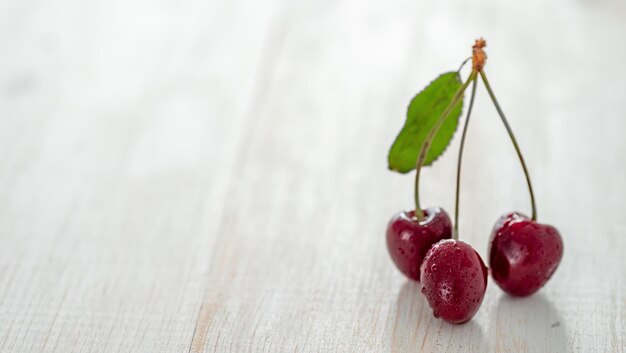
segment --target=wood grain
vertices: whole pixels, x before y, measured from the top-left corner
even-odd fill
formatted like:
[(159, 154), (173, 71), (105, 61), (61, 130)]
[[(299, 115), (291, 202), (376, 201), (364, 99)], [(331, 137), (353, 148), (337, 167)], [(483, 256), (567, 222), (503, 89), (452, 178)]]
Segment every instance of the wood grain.
[[(64, 0), (43, 2), (8, 0), (0, 3), (0, 352), (626, 352), (626, 139), (626, 66), (626, 7), (619, 1), (544, 2), (537, 0), (513, 3), (427, 1), (255, 1), (249, 0), (175, 1), (115, 0), (104, 3)], [(510, 299), (491, 281), (480, 311), (470, 323), (455, 327), (433, 317), (416, 284), (405, 280), (388, 258), (382, 234), (392, 213), (412, 207), (412, 178), (386, 171), (386, 151), (403, 122), (406, 104), (414, 93), (442, 71), (455, 69), (469, 53), (473, 40), (481, 35), (488, 39), (487, 73), (525, 154), (536, 189), (540, 221), (555, 225), (565, 238), (565, 257), (553, 280), (533, 298)], [(485, 259), (490, 228), (500, 214), (517, 209), (530, 212), (524, 180), (511, 146), (484, 89), (480, 88), (468, 137), (461, 204), (461, 234)], [(452, 210), (457, 139), (439, 163), (423, 172), (423, 203)]]

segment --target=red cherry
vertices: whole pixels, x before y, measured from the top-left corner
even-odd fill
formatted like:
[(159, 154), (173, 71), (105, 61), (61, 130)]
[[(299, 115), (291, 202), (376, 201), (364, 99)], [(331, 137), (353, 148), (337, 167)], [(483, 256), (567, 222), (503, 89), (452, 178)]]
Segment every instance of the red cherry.
[(434, 316), (453, 324), (459, 324), (467, 322), (474, 316), (481, 304), (486, 290), (488, 271), (478, 253), (468, 244), (462, 241), (449, 239), (438, 242), (428, 252), (421, 267), (421, 275), (422, 291), (433, 310)]
[(452, 232), (452, 225), (449, 217), (443, 209), (436, 207), (422, 210), (426, 218), (422, 221), (417, 221), (414, 217), (415, 211), (401, 212), (393, 216), (387, 227), (386, 238), (388, 250), (393, 261), (399, 270), (408, 277), (419, 282), (420, 274), (420, 266), (426, 254), (432, 245), (443, 239), (447, 239), (451, 238)]
[(517, 212), (513, 212), (502, 216), (496, 223), (492, 232), (489, 251), (490, 255), (489, 263), (492, 270), (492, 277), (505, 292), (515, 296), (528, 296), (540, 289), (551, 277), (557, 268), (563, 256), (563, 245), (561, 236), (555, 228), (549, 225), (540, 224)]

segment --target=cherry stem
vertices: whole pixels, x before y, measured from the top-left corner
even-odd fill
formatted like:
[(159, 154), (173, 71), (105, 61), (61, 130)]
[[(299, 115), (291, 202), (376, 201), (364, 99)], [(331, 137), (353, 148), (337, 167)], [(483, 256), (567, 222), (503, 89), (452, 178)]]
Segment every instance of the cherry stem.
[(456, 183), (455, 202), (455, 213), (454, 224), (453, 239), (458, 240), (459, 207), (460, 191), (461, 167), (462, 163), (462, 159), (465, 141), (470, 119), (474, 101), (477, 85), (477, 80), (476, 78), (473, 80), (470, 101), (462, 134), (460, 144), (458, 156), (457, 167)]
[(461, 64), (457, 71), (458, 72), (460, 72), (465, 65), (468, 61), (472, 60), (472, 59), (471, 55), (470, 57), (466, 58)]
[(526, 178), (527, 183), (531, 201), (532, 213), (532, 220), (536, 221), (537, 216), (535, 199), (531, 182), (528, 170), (520, 149), (516, 139), (509, 124), (490, 86), (485, 73), (481, 69), (480, 74), (482, 79), (489, 94), (504, 125), (513, 144), (518, 156)]
[(433, 127), (429, 132), (421, 146), (416, 166), (415, 189), (415, 203), (416, 207), (415, 212), (415, 218), (419, 221), (424, 221), (425, 216), (420, 206), (419, 197), (419, 188), (420, 170), (426, 158), (433, 139), (443, 123), (449, 115), (453, 108), (461, 101), (463, 94), (470, 82), (476, 79), (476, 72), (473, 70), (466, 82), (458, 89), (449, 105), (447, 106), (442, 114), (438, 119)]

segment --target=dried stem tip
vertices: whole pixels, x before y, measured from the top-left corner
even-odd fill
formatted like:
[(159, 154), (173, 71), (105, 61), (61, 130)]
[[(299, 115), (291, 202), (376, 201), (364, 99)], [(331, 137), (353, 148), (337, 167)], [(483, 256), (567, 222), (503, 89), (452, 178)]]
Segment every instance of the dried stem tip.
[(486, 41), (482, 38), (476, 40), (473, 46), (473, 53), (472, 58), (473, 70), (480, 72), (484, 67), (487, 56), (483, 49), (486, 45)]

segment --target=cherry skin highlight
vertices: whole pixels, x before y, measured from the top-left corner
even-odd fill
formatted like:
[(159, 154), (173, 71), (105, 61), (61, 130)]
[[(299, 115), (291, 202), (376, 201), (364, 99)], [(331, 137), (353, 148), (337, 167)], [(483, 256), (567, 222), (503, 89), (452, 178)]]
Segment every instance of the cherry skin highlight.
[(539, 290), (551, 278), (558, 266), (563, 256), (563, 243), (559, 232), (552, 226), (537, 223), (519, 212), (514, 212), (502, 216), (496, 223), (492, 232), (489, 251), (490, 255), (489, 261), (492, 272), (492, 276), (496, 283), (506, 292), (514, 296), (528, 296)]
[(452, 225), (448, 214), (441, 208), (436, 207), (423, 210), (426, 218), (422, 221), (417, 221), (414, 217), (416, 211), (400, 212), (392, 217), (388, 224), (386, 234), (386, 241), (389, 253), (393, 261), (399, 270), (405, 275), (411, 279), (418, 281), (420, 280), (420, 266), (426, 254), (432, 245), (443, 239), (447, 239), (451, 238), (452, 232)]
[(433, 314), (451, 324), (461, 324), (470, 320), (478, 310), (482, 302), (487, 286), (488, 271), (478, 253), (468, 244), (462, 241), (447, 239), (437, 243), (429, 250), (421, 266), (421, 277), (422, 291), (433, 310)]

